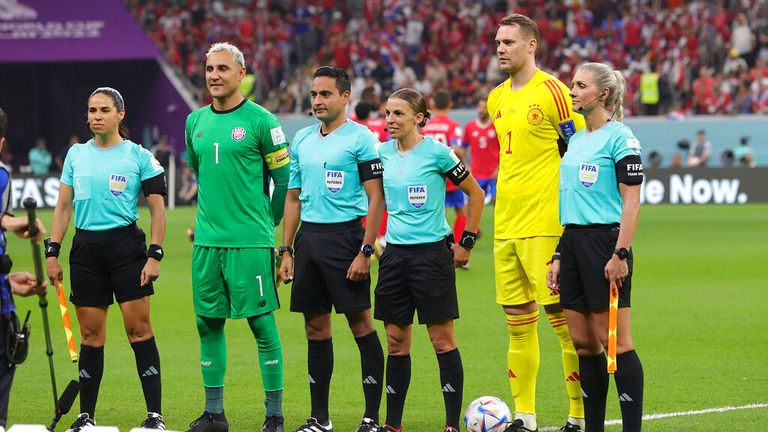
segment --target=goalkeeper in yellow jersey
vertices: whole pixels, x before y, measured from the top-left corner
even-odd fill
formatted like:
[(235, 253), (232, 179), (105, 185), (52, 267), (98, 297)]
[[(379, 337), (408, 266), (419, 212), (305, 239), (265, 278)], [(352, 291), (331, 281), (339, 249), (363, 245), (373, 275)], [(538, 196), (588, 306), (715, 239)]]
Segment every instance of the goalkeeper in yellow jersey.
[(515, 407), (515, 419), (506, 432), (528, 432), (537, 430), (535, 402), (536, 382), (540, 362), (537, 326), (541, 304), (560, 341), (565, 383), (570, 401), (569, 417), (562, 430), (570, 432), (584, 430), (584, 414), (579, 377), (578, 359), (570, 337), (559, 301), (559, 292), (549, 289), (546, 279), (547, 267), (562, 232), (558, 217), (558, 184), (560, 160), (569, 139), (576, 131), (584, 127), (584, 117), (572, 111), (568, 88), (559, 80), (536, 67), (535, 54), (539, 41), (539, 29), (535, 22), (526, 16), (514, 14), (501, 19), (495, 40), (500, 69), (510, 77), (491, 92), (488, 98), (488, 110), (498, 134), (500, 153), (495, 214), (494, 253), (497, 303), (501, 304), (505, 312), (509, 335), (508, 374)]

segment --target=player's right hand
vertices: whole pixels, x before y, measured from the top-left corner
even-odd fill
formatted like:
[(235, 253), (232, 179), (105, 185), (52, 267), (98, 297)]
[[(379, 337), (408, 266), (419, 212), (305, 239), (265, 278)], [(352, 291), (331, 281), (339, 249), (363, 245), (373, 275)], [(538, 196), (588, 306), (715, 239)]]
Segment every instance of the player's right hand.
[(288, 253), (284, 253), (280, 264), (279, 273), (279, 277), (282, 282), (287, 284), (292, 282), (293, 278), (293, 257)]
[(63, 270), (61, 265), (56, 257), (47, 257), (46, 260), (46, 272), (52, 285), (56, 287), (57, 281), (63, 280)]

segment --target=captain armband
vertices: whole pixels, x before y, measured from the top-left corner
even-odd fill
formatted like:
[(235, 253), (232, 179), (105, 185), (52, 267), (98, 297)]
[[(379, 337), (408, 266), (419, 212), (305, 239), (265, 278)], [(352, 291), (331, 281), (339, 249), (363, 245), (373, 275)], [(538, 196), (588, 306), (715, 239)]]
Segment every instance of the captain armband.
[(617, 182), (628, 185), (640, 185), (643, 181), (644, 176), (643, 171), (643, 167), (641, 159), (639, 155), (630, 155), (623, 158), (615, 164)]
[(264, 159), (269, 170), (272, 170), (280, 168), (286, 165), (290, 162), (289, 152), (287, 147), (285, 147), (280, 149), (273, 152), (267, 154)]
[(448, 172), (444, 173), (447, 178), (453, 183), (458, 186), (469, 176), (469, 172), (463, 163), (460, 162), (450, 170)]
[(382, 178), (383, 174), (383, 167), (380, 159), (376, 158), (368, 161), (360, 162), (358, 165), (358, 169), (360, 180), (362, 182), (374, 179)]
[(167, 188), (166, 181), (164, 172), (155, 176), (142, 181), (141, 184), (142, 190), (146, 198), (151, 194), (158, 194), (163, 196), (167, 196)]

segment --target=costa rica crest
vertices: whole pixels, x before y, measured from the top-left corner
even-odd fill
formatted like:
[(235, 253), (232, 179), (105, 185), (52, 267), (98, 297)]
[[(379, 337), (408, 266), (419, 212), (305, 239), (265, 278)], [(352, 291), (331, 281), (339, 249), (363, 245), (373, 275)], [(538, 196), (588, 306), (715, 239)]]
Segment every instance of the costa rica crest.
[(231, 134), (232, 138), (236, 141), (240, 141), (244, 138), (246, 134), (246, 130), (245, 129), (241, 127), (236, 127), (238, 128), (233, 129)]

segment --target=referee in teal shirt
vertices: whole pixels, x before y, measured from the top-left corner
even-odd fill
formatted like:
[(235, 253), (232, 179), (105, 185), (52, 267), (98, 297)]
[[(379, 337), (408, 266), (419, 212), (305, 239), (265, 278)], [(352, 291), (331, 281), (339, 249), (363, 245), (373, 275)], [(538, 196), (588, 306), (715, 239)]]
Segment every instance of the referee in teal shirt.
[[(54, 212), (50, 237), (46, 244), (47, 274), (54, 286), (63, 279), (63, 270), (58, 260), (61, 245), (74, 210), (76, 231), (69, 257), (71, 289), (70, 299), (75, 306), (81, 334), (80, 361), (80, 414), (70, 428), (74, 432), (95, 424), (95, 408), (104, 365), (104, 352), (108, 306), (116, 299), (122, 313), (126, 332), (134, 353), (148, 413), (141, 426), (150, 429), (164, 429), (161, 407), (160, 359), (151, 327), (149, 296), (153, 294), (153, 282), (159, 275), (159, 264), (164, 255), (162, 247), (165, 231), (164, 199), (166, 188), (163, 169), (149, 151), (128, 140), (127, 130), (122, 123), (125, 113), (124, 100), (117, 90), (107, 87), (95, 89), (88, 99), (88, 123), (94, 138), (85, 143), (72, 146), (66, 157), (60, 182), (59, 197)], [(139, 217), (137, 204), (140, 191), (146, 196), (151, 215), (151, 244), (147, 250), (145, 234), (135, 224)]]
[[(308, 344), (308, 366), (312, 415), (295, 432), (331, 432), (333, 428), (328, 409), (330, 383), (333, 367), (333, 352), (330, 312), (344, 313), (360, 350), (362, 372), (361, 381), (365, 398), (365, 412), (356, 432), (374, 432), (378, 430), (378, 416), (382, 393), (384, 360), (382, 348), (370, 316), (370, 263), (373, 247), (384, 209), (381, 163), (376, 152), (377, 138), (364, 126), (346, 119), (345, 109), (350, 97), (350, 79), (343, 69), (324, 66), (315, 71), (311, 89), (312, 110), (321, 123), (299, 130), (290, 146), (291, 172), (285, 204), (283, 246), (278, 250), (281, 257), (280, 277), (285, 283), (293, 281), (290, 311), (303, 313)], [(367, 215), (366, 229), (361, 226), (361, 218)], [(301, 220), (301, 228), (296, 232)]]
[(640, 205), (640, 187), (643, 180), (640, 143), (631, 130), (621, 122), (625, 87), (624, 75), (601, 63), (586, 63), (578, 68), (574, 76), (571, 93), (574, 111), (584, 114), (587, 127), (572, 136), (560, 167), (560, 221), (565, 228), (547, 276), (550, 288), (560, 290), (560, 300), (579, 360), (581, 383), (584, 399), (586, 432), (603, 432), (608, 386), (607, 360), (604, 351), (607, 347), (610, 283), (616, 284), (619, 288), (616, 362), (617, 368), (614, 377), (621, 407), (623, 432), (637, 432), (641, 430), (643, 395), (643, 369), (633, 344), (630, 331), (630, 297), (633, 267), (631, 244), (637, 228)]
[[(388, 356), (386, 370), (387, 394), (387, 413), (382, 432), (399, 432), (411, 373), (411, 350), (413, 314), (418, 311), (419, 324), (426, 324), (439, 364), (441, 385), (445, 406), (445, 432), (458, 432), (462, 406), (463, 368), (454, 333), (453, 321), (459, 317), (454, 268), (466, 265), (475, 242), (484, 204), (484, 192), (451, 148), (419, 134), (419, 129), (426, 124), (430, 116), (423, 96), (414, 89), (401, 89), (392, 94), (386, 104), (387, 127), (393, 139), (381, 145), (379, 151), (384, 171), (384, 189), (389, 216), (387, 223), (387, 248), (380, 259), (379, 278), (375, 293), (375, 318), (384, 321), (388, 340)], [(454, 245), (452, 233), (445, 216), (445, 183), (447, 178), (469, 196), (467, 224), (458, 245)]]

